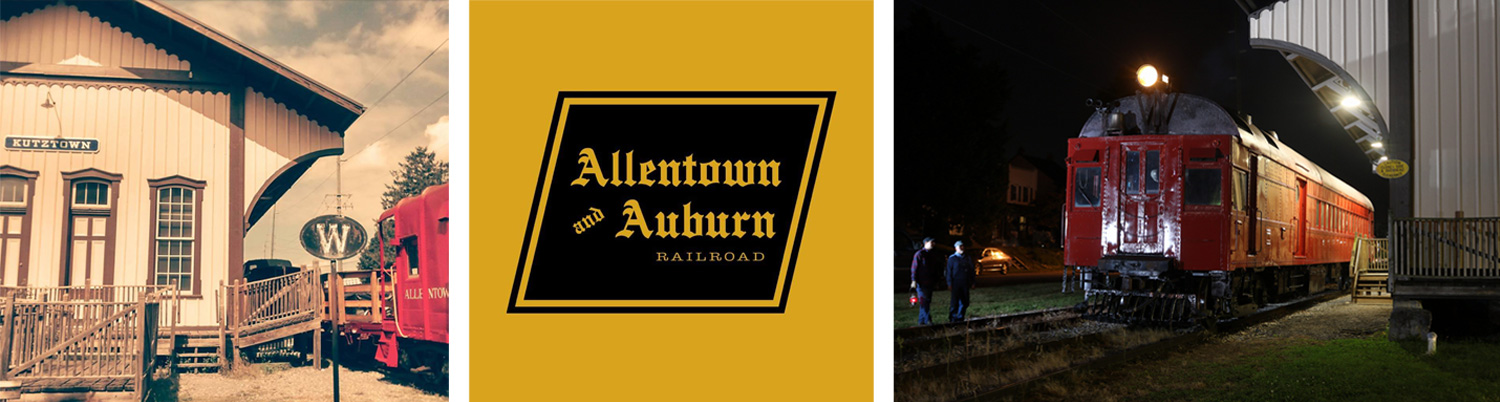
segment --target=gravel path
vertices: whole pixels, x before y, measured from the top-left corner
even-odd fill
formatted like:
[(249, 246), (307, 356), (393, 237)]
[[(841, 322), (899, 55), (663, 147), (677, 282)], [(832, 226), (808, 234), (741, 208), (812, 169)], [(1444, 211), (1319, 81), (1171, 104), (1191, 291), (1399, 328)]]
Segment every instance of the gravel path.
[(1350, 296), (1344, 296), (1337, 299), (1325, 302), (1274, 321), (1263, 323), (1220, 338), (1219, 342), (1238, 342), (1274, 339), (1306, 339), (1321, 340), (1364, 337), (1373, 334), (1385, 328), (1392, 308), (1389, 304), (1349, 304)]
[[(179, 378), (179, 402), (262, 402), (332, 401), (332, 371), (328, 369), (320, 371), (310, 367), (298, 367), (264, 374), (237, 372), (232, 375), (223, 375), (215, 373), (199, 374), (182, 374)], [(385, 402), (444, 402), (448, 400), (446, 396), (430, 394), (411, 387), (388, 382), (386, 374), (374, 371), (355, 371), (344, 369), (340, 371), (341, 400), (351, 402), (374, 401)]]

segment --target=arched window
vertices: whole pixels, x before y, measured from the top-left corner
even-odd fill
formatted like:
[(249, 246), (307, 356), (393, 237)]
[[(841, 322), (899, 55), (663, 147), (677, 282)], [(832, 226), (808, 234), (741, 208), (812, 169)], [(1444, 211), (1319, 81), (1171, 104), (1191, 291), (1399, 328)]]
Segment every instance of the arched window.
[(187, 295), (201, 295), (201, 225), (203, 189), (206, 183), (178, 176), (148, 181), (152, 191), (153, 222), (150, 235), (153, 243), (151, 259), (152, 268), (148, 283), (156, 285), (175, 285), (178, 290)]
[(124, 176), (92, 168), (62, 174), (67, 184), (65, 198), (68, 203), (68, 218), (66, 222), (68, 242), (65, 246), (68, 250), (63, 256), (65, 269), (60, 273), (60, 284), (67, 286), (90, 285), (113, 285), (115, 276), (114, 253), (118, 185)]
[(27, 282), (27, 266), (29, 251), (30, 217), (32, 188), (38, 173), (9, 166), (0, 166), (0, 285), (13, 286), (25, 286)]

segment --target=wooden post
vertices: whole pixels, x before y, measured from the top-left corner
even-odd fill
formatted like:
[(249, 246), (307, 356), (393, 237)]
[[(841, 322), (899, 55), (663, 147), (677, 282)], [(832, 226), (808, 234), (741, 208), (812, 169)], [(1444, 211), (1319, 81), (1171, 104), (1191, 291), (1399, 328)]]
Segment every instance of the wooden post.
[(4, 330), (0, 334), (0, 380), (11, 380), (8, 373), (10, 368), (14, 333), (14, 319), (16, 315), (16, 310), (15, 306), (16, 296), (14, 292), (11, 292), (6, 299), (7, 301), (3, 308), (3, 322)]
[[(147, 326), (155, 324), (147, 322), (147, 310), (145, 297), (141, 297), (136, 304), (135, 322), (137, 323), (136, 334), (137, 343), (128, 347), (135, 349), (138, 345), (140, 352), (140, 358), (135, 362), (140, 365), (135, 368), (136, 386), (134, 392), (134, 400), (143, 401), (149, 377), (146, 368), (148, 359), (154, 358), (155, 350), (147, 350), (149, 345), (154, 345), (148, 338)], [(100, 360), (104, 359), (101, 353)]]

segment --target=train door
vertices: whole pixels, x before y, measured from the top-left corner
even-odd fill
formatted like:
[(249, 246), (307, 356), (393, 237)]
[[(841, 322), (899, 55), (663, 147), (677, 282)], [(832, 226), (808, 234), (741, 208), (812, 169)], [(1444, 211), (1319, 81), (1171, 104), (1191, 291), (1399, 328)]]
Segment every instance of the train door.
[(1298, 178), (1297, 181), (1298, 200), (1296, 216), (1294, 224), (1296, 228), (1296, 239), (1294, 257), (1306, 257), (1307, 217), (1307, 202), (1308, 198), (1307, 189), (1307, 182), (1303, 179)]
[(1259, 202), (1260, 186), (1259, 156), (1251, 154), (1250, 159), (1250, 170), (1248, 174), (1248, 182), (1247, 189), (1249, 193), (1247, 197), (1246, 219), (1248, 227), (1246, 239), (1247, 243), (1246, 252), (1248, 258), (1256, 255), (1263, 237), (1259, 231), (1260, 217)]
[(1121, 172), (1118, 220), (1121, 252), (1133, 254), (1163, 254), (1163, 245), (1159, 233), (1159, 217), (1163, 210), (1162, 206), (1161, 179), (1163, 175), (1161, 157), (1163, 145), (1159, 144), (1124, 144), (1122, 148), (1123, 154)]

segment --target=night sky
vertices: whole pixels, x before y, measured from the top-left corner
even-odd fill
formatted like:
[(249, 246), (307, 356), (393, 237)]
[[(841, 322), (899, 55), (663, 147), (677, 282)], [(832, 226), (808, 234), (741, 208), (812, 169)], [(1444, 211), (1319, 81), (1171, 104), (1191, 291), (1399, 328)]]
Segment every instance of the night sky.
[[(1006, 76), (1009, 90), (999, 120), (1003, 122), (1005, 158), (1017, 152), (1062, 163), (1067, 139), (1075, 137), (1093, 110), (1083, 105), (1087, 98), (1113, 99), (1130, 95), (1135, 91), (1134, 72), (1141, 64), (1151, 64), (1170, 77), (1175, 91), (1194, 94), (1216, 101), (1228, 110), (1249, 112), (1258, 127), (1279, 132), (1280, 140), (1368, 196), (1376, 208), (1376, 236), (1384, 235), (1388, 183), (1373, 173), (1364, 154), (1277, 52), (1248, 48), (1248, 16), (1231, 0), (1125, 1), (1065, 1), (1021, 0), (994, 2), (895, 1), (896, 58), (913, 47), (902, 47), (901, 36), (918, 19), (931, 19), (951, 42), (948, 46), (972, 49), (980, 60), (996, 63)], [(897, 146), (914, 133), (902, 133), (901, 112), (897, 110)], [(897, 97), (902, 97), (902, 67), (896, 69)], [(922, 138), (941, 141), (944, 133), (923, 132)], [(903, 191), (899, 178), (896, 191)], [(903, 169), (899, 157), (896, 169)]]

